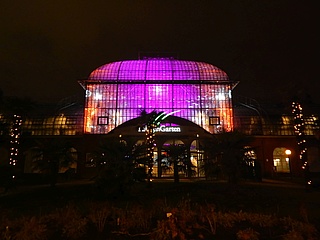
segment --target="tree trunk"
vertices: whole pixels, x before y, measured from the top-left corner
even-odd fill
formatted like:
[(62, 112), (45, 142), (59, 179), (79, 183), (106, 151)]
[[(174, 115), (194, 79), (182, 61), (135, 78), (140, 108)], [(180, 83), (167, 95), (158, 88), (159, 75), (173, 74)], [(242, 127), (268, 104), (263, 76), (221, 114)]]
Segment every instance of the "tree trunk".
[(178, 168), (177, 159), (174, 159), (174, 182), (177, 183), (179, 182), (179, 173)]

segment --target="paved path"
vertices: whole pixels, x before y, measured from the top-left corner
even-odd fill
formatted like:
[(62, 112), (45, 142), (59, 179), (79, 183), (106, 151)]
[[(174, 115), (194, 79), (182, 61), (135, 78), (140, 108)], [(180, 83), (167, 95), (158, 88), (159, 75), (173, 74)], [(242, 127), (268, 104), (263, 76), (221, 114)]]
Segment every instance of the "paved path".
[[(288, 181), (277, 180), (273, 179), (262, 179), (262, 182), (248, 181), (243, 181), (239, 182), (239, 185), (258, 185), (278, 187), (289, 188), (293, 188), (302, 189), (306, 186), (302, 183), (293, 182), (288, 180)], [(40, 185), (19, 185), (14, 188), (10, 189), (5, 194), (0, 188), (0, 197), (3, 196), (14, 194), (31, 191), (38, 189), (50, 188), (49, 184), (42, 184)], [(78, 185), (82, 185), (93, 184), (94, 182), (95, 181), (83, 179), (85, 180), (74, 180), (66, 182), (61, 182), (56, 184), (56, 187), (66, 187)], [(174, 182), (174, 180), (172, 179), (163, 178), (161, 179), (155, 179), (152, 181), (157, 182)], [(181, 182), (185, 182), (204, 181), (204, 179), (180, 179), (179, 181)], [(224, 180), (213, 180), (213, 182), (222, 183), (226, 183), (226, 181)]]

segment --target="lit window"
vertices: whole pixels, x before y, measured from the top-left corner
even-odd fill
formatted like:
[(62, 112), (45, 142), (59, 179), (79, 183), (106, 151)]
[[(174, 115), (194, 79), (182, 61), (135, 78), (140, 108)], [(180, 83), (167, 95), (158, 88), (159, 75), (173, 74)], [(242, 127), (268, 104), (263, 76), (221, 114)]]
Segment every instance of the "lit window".
[(286, 154), (286, 148), (281, 147), (279, 148), (275, 148), (273, 152), (273, 161), (275, 169), (275, 171), (279, 172), (288, 173), (290, 172), (290, 159), (288, 154)]
[(108, 125), (109, 121), (109, 118), (107, 117), (98, 117), (98, 125)]
[(218, 117), (209, 117), (209, 124), (212, 125), (219, 125), (220, 123), (220, 118)]

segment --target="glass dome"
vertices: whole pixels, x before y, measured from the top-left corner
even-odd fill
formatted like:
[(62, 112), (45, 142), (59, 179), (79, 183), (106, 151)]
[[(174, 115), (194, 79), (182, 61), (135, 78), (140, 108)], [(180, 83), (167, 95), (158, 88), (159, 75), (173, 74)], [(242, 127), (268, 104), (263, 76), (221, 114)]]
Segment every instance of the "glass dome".
[(103, 65), (93, 71), (88, 78), (90, 80), (110, 80), (114, 81), (139, 80), (205, 80), (230, 81), (226, 73), (217, 67), (207, 63), (191, 61), (185, 61), (173, 59), (158, 59), (135, 60), (131, 60), (114, 62)]
[(132, 119), (139, 117), (142, 111), (150, 112), (154, 110), (161, 112), (169, 113), (174, 116), (189, 120), (211, 133), (215, 133), (223, 129), (230, 130), (233, 126), (232, 100), (231, 91), (235, 83), (229, 79), (226, 73), (220, 69), (208, 63), (200, 62), (179, 60), (168, 58), (151, 58), (140, 60), (130, 60), (114, 62), (103, 65), (94, 70), (87, 79), (80, 82), (86, 92), (85, 115), (85, 133), (100, 134), (105, 134), (111, 131), (118, 126)]

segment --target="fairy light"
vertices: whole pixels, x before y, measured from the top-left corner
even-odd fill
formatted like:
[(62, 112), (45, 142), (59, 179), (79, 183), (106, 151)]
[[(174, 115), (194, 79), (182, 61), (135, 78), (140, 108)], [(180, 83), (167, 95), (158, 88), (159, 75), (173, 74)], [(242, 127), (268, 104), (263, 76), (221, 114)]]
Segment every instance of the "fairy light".
[(305, 136), (304, 132), (305, 126), (302, 106), (297, 102), (293, 102), (292, 105), (292, 112), (294, 116), (294, 129), (295, 133), (297, 136), (298, 145), (299, 149), (299, 158), (302, 162), (302, 168), (303, 170), (308, 171), (307, 151), (307, 148)]
[(146, 134), (147, 156), (148, 166), (148, 180), (151, 181), (151, 179), (153, 168), (153, 156), (155, 145), (155, 138), (156, 128), (160, 126), (160, 122), (164, 120), (166, 118), (174, 113), (174, 112), (168, 113), (170, 114), (165, 114), (164, 112), (156, 113), (155, 111), (151, 113), (149, 119), (147, 123)]
[(21, 129), (22, 121), (21, 116), (17, 115), (14, 115), (13, 118), (13, 123), (12, 127), (10, 131), (10, 145), (11, 145), (10, 149), (10, 153), (9, 164), (14, 166), (17, 164), (19, 151), (20, 138), (21, 134)]
[(151, 177), (153, 169), (153, 156), (155, 140), (154, 135), (155, 137), (155, 132), (154, 130), (156, 126), (155, 124), (156, 114), (153, 112), (152, 111), (149, 121), (147, 122), (146, 135), (147, 152), (147, 156), (148, 174), (148, 180), (151, 180)]

